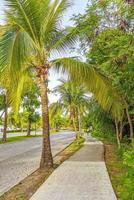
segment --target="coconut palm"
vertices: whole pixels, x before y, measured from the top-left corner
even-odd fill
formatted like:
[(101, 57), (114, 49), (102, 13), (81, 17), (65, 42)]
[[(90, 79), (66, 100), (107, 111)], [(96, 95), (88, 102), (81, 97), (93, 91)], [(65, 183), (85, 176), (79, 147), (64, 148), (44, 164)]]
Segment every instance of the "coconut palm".
[[(79, 78), (84, 81), (92, 91), (96, 93), (98, 99), (107, 110), (113, 109), (114, 112), (118, 113), (117, 103), (115, 95), (109, 95), (109, 90), (107, 85), (108, 81), (91, 67), (85, 63), (79, 61), (79, 60), (71, 58), (60, 58), (55, 60), (51, 60), (51, 56), (54, 52), (62, 54), (70, 45), (74, 44), (74, 39), (77, 32), (73, 31), (69, 34), (61, 27), (61, 19), (63, 14), (70, 5), (69, 0), (53, 0), (55, 1), (47, 0), (5, 0), (7, 9), (6, 16), (6, 21), (0, 43), (0, 65), (2, 77), (10, 77), (12, 81), (11, 87), (17, 88), (17, 95), (13, 99), (18, 105), (26, 75), (27, 73), (32, 79), (36, 77), (36, 84), (38, 85), (40, 92), (42, 108), (43, 143), (41, 160), (40, 165), (41, 168), (46, 167), (51, 167), (53, 164), (50, 142), (49, 129), (49, 121), (48, 98), (47, 94), (48, 92), (48, 75), (50, 68), (54, 67), (54, 68), (63, 73), (73, 74), (75, 80)], [(21, 79), (21, 83), (19, 87), (17, 86)], [(103, 91), (103, 94), (99, 91)]]
[(53, 129), (55, 131), (59, 131), (60, 128), (63, 122), (63, 111), (60, 104), (57, 103), (59, 102), (55, 102), (51, 104), (50, 103), (49, 109), (49, 113), (50, 125), (51, 129)]
[[(14, 79), (12, 79), (12, 76), (9, 70), (10, 69), (6, 69), (1, 73), (0, 74), (0, 83), (1, 97), (2, 99), (0, 108), (2, 111), (2, 109), (4, 110), (1, 116), (1, 118), (4, 113), (4, 118), (3, 123), (4, 121), (3, 130), (3, 139), (2, 137), (3, 142), (6, 142), (7, 138), (7, 134), (8, 118), (8, 108), (12, 109), (14, 106), (17, 111), (19, 107), (18, 104), (18, 98), (20, 101), (22, 93), (32, 86), (33, 85), (33, 81), (29, 78), (28, 74), (26, 73), (21, 74), (21, 76), (18, 76), (19, 80), (17, 85), (14, 85)], [(18, 115), (15, 115), (15, 119), (17, 116)], [(5, 78), (8, 77), (8, 79)]]
[[(58, 102), (53, 104), (53, 112), (56, 113), (56, 111), (62, 110), (64, 112), (69, 113), (70, 117), (70, 121), (72, 126), (73, 126), (74, 130), (77, 134), (77, 138), (81, 132), (81, 116), (85, 114), (83, 113), (86, 113), (89, 103), (89, 96), (86, 94), (87, 92), (83, 86), (81, 85), (79, 86), (70, 80), (66, 81), (64, 80), (60, 80), (61, 84), (57, 86), (57, 87), (53, 90), (60, 95)], [(78, 123), (78, 128), (77, 126)]]

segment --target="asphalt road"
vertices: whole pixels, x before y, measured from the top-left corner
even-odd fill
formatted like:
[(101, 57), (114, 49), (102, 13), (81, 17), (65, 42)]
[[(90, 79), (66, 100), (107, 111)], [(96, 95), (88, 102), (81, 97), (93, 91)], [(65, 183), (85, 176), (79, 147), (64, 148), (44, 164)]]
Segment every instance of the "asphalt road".
[[(26, 177), (32, 173), (39, 167), (39, 163), (41, 154), (42, 138), (38, 137), (36, 138), (29, 138), (23, 141), (16, 142), (3, 144), (0, 145), (0, 195), (7, 191)], [(66, 132), (59, 132), (61, 133), (51, 135), (51, 141), (53, 157), (55, 155), (67, 146), (75, 139), (75, 135), (74, 133), (65, 131)]]

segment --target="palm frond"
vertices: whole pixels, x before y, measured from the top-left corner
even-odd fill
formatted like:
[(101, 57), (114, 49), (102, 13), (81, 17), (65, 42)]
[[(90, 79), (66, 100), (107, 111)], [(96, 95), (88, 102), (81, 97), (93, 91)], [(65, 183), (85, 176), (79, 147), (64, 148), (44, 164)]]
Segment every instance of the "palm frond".
[(61, 113), (63, 109), (63, 104), (62, 103), (58, 101), (59, 102), (52, 103), (49, 107), (49, 113), (51, 118), (54, 118), (52, 117), (58, 114), (56, 113)]
[(73, 27), (69, 27), (67, 28), (60, 33), (63, 35), (58, 35), (60, 36), (55, 39), (57, 40), (53, 40), (54, 42), (50, 47), (49, 51), (53, 53), (54, 52), (55, 54), (55, 52), (59, 54), (60, 55), (61, 53), (62, 55), (64, 51), (65, 52), (67, 53), (70, 49), (70, 47), (74, 47), (77, 43), (78, 45), (79, 31), (78, 33), (77, 28)]
[(13, 85), (12, 90), (9, 91), (9, 96), (10, 104), (15, 113), (17, 114), (19, 110), (20, 104), (22, 100), (22, 97), (23, 93), (27, 91), (28, 89), (29, 91), (30, 86), (35, 83), (33, 82), (32, 78), (31, 80), (28, 74), (27, 73), (23, 73), (20, 78), (19, 81), (18, 86), (17, 84), (17, 88), (16, 89)]
[(49, 45), (45, 47), (48, 48), (50, 48), (51, 41), (56, 38), (55, 36), (57, 32), (57, 31), (61, 31), (61, 25), (60, 23), (62, 19), (61, 18), (64, 12), (69, 8), (71, 4), (69, 0), (54, 0), (54, 1), (51, 6), (51, 7), (48, 12), (48, 14), (45, 19), (43, 26), (43, 30), (44, 38), (45, 43)]
[(56, 70), (61, 73), (68, 73), (68, 77), (69, 75), (73, 81), (80, 85), (80, 84), (84, 83), (88, 90), (94, 94), (97, 100), (101, 105), (107, 112), (111, 112), (114, 117), (116, 116), (116, 117), (120, 118), (121, 115), (122, 117), (122, 111), (123, 113), (124, 106), (122, 102), (122, 99), (118, 92), (111, 84), (110, 80), (109, 80), (102, 74), (96, 69), (88, 64), (75, 59), (69, 58), (63, 58), (53, 61), (53, 63), (54, 65)]
[[(40, 1), (40, 3), (35, 0), (28, 0), (24, 1), (16, 0), (5, 0), (6, 4), (6, 6), (8, 9), (8, 13), (10, 13), (10, 18), (12, 14), (12, 18), (15, 24), (16, 24), (21, 28), (28, 33), (33, 40), (35, 42), (39, 41), (39, 34), (41, 25), (41, 21), (39, 20), (42, 20), (40, 13), (41, 5), (42, 4)], [(47, 5), (47, 0), (45, 5)]]
[(7, 73), (8, 70), (8, 76), (10, 73), (10, 76), (13, 80), (15, 85), (18, 75), (19, 74), (25, 70), (26, 63), (28, 58), (30, 57), (32, 52), (34, 52), (34, 46), (28, 34), (27, 33), (17, 29), (17, 27), (12, 27), (12, 28), (8, 30), (4, 33), (0, 39), (0, 68), (1, 75), (2, 77), (2, 73), (4, 78), (4, 73)]

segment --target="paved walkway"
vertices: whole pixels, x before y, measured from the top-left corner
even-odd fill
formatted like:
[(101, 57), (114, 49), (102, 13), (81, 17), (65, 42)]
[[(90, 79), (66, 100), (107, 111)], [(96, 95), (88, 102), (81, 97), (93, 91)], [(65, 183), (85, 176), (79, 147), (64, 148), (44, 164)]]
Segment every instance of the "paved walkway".
[(30, 200), (117, 200), (111, 184), (105, 164), (104, 159), (104, 150), (103, 145), (101, 142), (90, 139), (83, 148), (82, 148), (76, 153), (68, 160), (58, 167), (42, 186), (40, 187)]
[[(40, 159), (41, 155), (42, 140), (41, 136), (36, 138), (30, 138), (23, 141), (14, 142), (10, 143), (2, 144), (0, 146), (0, 196), (22, 180), (29, 175), (35, 171), (39, 166)], [(52, 151), (54, 157), (58, 152), (62, 150), (72, 142), (75, 138), (75, 134), (71, 132), (64, 131), (54, 135), (51, 135), (51, 139)]]

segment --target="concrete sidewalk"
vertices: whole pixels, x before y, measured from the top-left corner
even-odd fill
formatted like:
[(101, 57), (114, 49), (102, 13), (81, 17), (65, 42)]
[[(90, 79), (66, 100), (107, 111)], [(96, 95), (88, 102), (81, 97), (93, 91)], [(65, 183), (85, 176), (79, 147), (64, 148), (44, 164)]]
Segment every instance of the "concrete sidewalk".
[(47, 180), (37, 191), (30, 200), (117, 200), (111, 184), (105, 164), (104, 159), (104, 148), (102, 143), (98, 141), (93, 140), (85, 143), (84, 147), (82, 148), (69, 159), (59, 166)]

